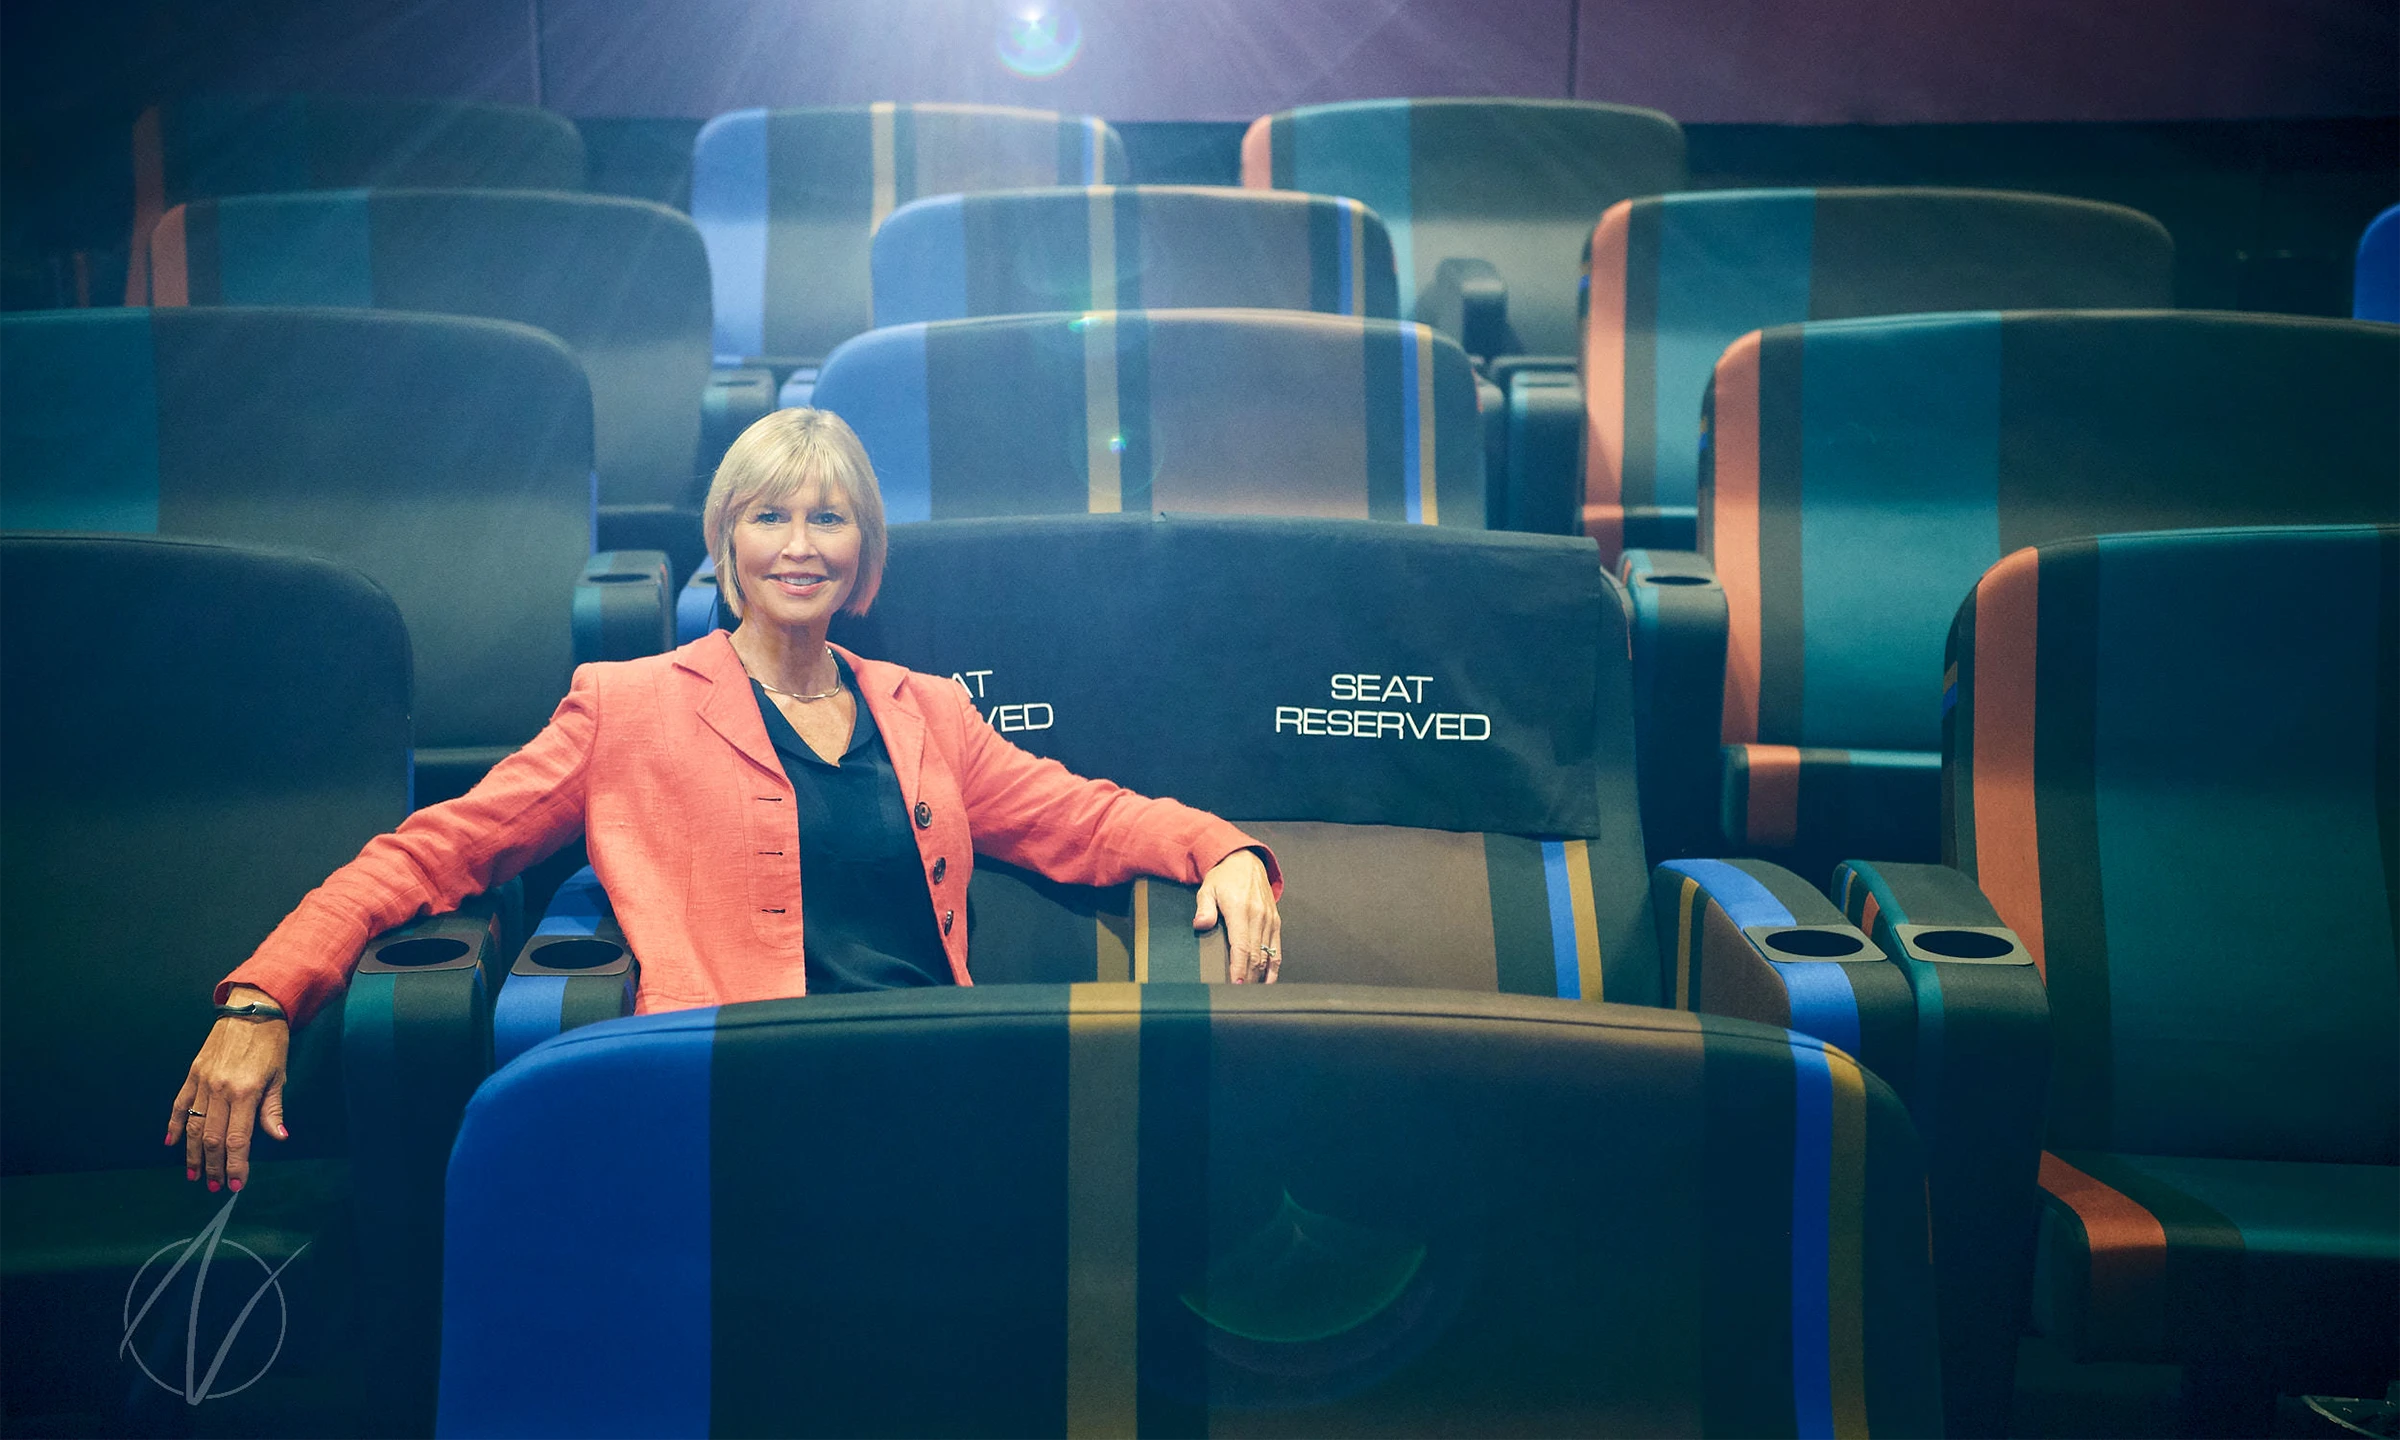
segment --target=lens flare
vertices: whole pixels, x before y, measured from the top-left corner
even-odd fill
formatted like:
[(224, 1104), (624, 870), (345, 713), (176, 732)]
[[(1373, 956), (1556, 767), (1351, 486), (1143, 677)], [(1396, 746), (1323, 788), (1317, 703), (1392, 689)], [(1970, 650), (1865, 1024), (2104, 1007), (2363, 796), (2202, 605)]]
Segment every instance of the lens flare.
[(1017, 76), (1038, 80), (1053, 78), (1071, 66), (1079, 54), (1083, 39), (1080, 21), (1071, 6), (1046, 0), (1041, 3), (1014, 3), (1003, 9), (998, 22), (997, 54), (1004, 67)]

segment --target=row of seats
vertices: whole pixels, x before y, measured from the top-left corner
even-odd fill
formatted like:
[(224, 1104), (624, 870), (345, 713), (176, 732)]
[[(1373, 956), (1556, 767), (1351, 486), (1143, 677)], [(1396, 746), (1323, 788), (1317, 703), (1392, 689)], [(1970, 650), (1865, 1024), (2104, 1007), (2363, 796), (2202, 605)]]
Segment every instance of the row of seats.
[[(842, 638), (969, 685), (1015, 737), (1073, 764), (1220, 808), (1275, 843), (1289, 873), (1287, 993), (1178, 991), (1223, 967), (1189, 936), (1190, 891), (1155, 882), (1094, 892), (979, 866), (970, 910), (981, 992), (817, 999), (575, 1028), (624, 1009), (629, 969), (603, 965), (604, 900), (563, 905), (508, 976), (499, 910), (379, 940), (332, 1026), (311, 1026), (293, 1066), (299, 1159), (269, 1161), (255, 1189), (283, 1206), (226, 1233), (282, 1260), (352, 1205), (369, 1316), (422, 1314), (427, 1246), (444, 1246), (444, 1431), (680, 1430), (702, 1413), (781, 1430), (1060, 1429), (1094, 1417), (1277, 1410), (1348, 1429), (1420, 1431), (1429, 1413), (1471, 1429), (1812, 1429), (1810, 1405), (1915, 1434), (1989, 1423), (2025, 1312), (2080, 1353), (2347, 1386), (2385, 1362), (2397, 1154), (2389, 810), (2400, 527), (2320, 527), (2061, 542), (2007, 556), (1972, 589), (1950, 640), (1946, 866), (1849, 864), (1828, 893), (1761, 861), (1646, 864), (1636, 792), (1628, 597), (1583, 542), (1329, 521), (1088, 517), (897, 529), (885, 599)], [(204, 1017), (181, 1002), (327, 866), (406, 807), (407, 634), (391, 601), (345, 566), (181, 541), (28, 536), (7, 540), (7, 897), (10, 1045), (10, 1119), (11, 1304), (51, 1303), (58, 1368), (11, 1371), (12, 1406), (100, 1404), (61, 1324), (137, 1271), (179, 1182), (134, 1148)], [(410, 1231), (394, 1211), (442, 1167), (393, 1134), (446, 1137), (463, 1110), (446, 1235)], [(827, 1247), (784, 1221), (823, 1208), (909, 1217), (907, 1245)], [(569, 1030), (466, 1100), (492, 989), (513, 1052), (540, 1029)], [(650, 1225), (627, 1261), (620, 1212), (553, 1203), (632, 1185)], [(799, 1165), (788, 1118), (757, 1097), (828, 1094)], [(303, 1388), (345, 1365), (337, 1333), (277, 1371)], [(91, 1122), (64, 1131), (39, 1119), (61, 1076)], [(1242, 621), (1194, 633), (1178, 619), (1203, 589)], [(1361, 655), (1419, 683), (1361, 702)], [(20, 956), (103, 954), (134, 986)], [(1018, 1354), (967, 1343), (1037, 1309)], [(631, 1124), (655, 1140), (631, 1181), (612, 1143)], [(1295, 613), (1312, 624), (1264, 654), (1249, 637)], [(1254, 571), (1277, 588), (1210, 588), (1209, 577)], [(71, 1050), (40, 1016), (85, 1013)], [(185, 699), (172, 710), (129, 699), (165, 683)]]

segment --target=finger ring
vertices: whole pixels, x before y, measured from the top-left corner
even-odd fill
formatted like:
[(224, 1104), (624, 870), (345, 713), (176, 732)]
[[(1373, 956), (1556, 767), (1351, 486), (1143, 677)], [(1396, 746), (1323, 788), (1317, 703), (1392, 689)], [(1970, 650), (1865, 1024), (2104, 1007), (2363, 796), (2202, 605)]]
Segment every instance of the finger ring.
[(1278, 955), (1279, 951), (1276, 947), (1268, 946), (1260, 946), (1259, 953), (1268, 959), (1272, 959)]
[(186, 1115), (205, 1118), (207, 1112), (204, 1110), (187, 1108)]

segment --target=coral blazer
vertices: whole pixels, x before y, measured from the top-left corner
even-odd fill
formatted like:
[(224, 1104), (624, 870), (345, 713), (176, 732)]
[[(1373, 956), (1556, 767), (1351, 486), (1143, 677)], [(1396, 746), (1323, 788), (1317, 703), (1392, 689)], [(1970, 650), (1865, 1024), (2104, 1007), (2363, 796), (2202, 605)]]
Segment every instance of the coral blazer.
[[(745, 672), (725, 632), (715, 632), (663, 656), (582, 666), (546, 728), (463, 797), (419, 811), (317, 887), (217, 989), (254, 984), (301, 1023), (342, 990), (355, 959), (373, 936), (421, 915), (445, 912), (560, 848), (580, 832), (641, 970), (641, 1012), (804, 994), (803, 906), (793, 788), (774, 752)], [(1239, 848), (1259, 848), (1279, 893), (1281, 872), (1266, 848), (1217, 816), (1076, 775), (1007, 742), (984, 721), (959, 683), (844, 653), (886, 743), (914, 828), (929, 894), (955, 980), (968, 985), (967, 927), (959, 922), (977, 852), (1074, 884), (1109, 885), (1151, 874), (1190, 884)]]

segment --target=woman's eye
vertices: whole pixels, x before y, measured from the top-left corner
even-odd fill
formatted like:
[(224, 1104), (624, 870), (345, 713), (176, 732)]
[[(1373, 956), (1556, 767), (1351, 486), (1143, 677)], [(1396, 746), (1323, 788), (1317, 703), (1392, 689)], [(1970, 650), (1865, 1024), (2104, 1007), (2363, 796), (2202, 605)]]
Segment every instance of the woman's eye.
[(846, 517), (838, 511), (818, 511), (810, 517), (812, 523), (821, 527), (837, 527), (847, 523)]
[(765, 525), (770, 525), (783, 523), (787, 517), (780, 510), (762, 509), (753, 516), (753, 523)]

